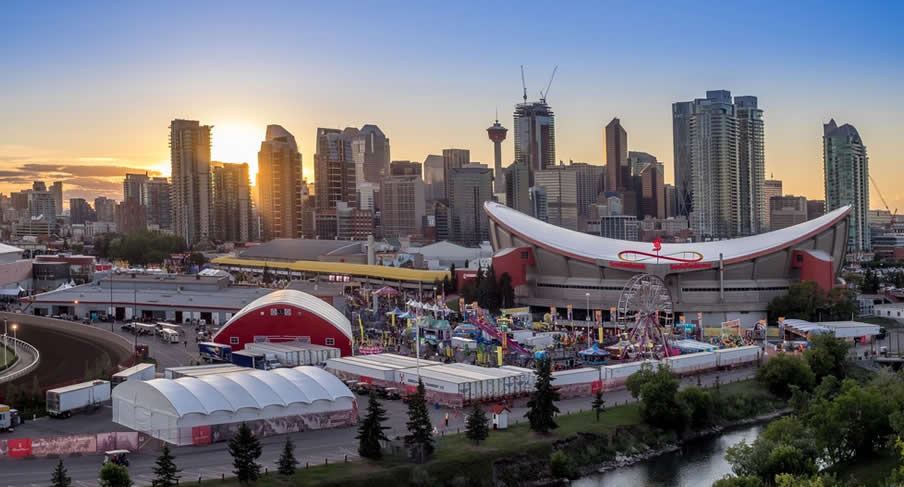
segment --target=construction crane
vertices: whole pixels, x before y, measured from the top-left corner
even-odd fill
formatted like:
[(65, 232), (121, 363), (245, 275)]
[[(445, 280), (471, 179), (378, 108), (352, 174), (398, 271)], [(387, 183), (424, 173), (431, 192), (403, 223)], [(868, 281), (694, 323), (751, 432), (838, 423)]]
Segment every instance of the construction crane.
[(887, 202), (874, 178), (869, 174), (869, 178), (877, 192), (882, 203), (891, 216), (890, 217), (890, 221), (888, 225), (888, 229), (890, 232), (894, 232), (895, 220), (896, 220), (897, 208), (892, 212)]
[(554, 78), (557, 71), (558, 66), (556, 65), (552, 73), (548, 83), (545, 91), (540, 93), (540, 101), (544, 103), (546, 102), (546, 100), (551, 84), (552, 83)]
[(523, 65), (521, 65), (521, 76), (522, 80), (523, 96), (523, 100), (525, 104), (527, 101), (527, 95), (524, 71)]

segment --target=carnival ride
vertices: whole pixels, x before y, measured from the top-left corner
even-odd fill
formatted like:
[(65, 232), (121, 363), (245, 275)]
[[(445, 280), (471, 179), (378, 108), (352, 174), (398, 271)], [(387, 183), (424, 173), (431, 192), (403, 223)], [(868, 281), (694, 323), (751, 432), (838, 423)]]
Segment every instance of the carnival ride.
[(491, 338), (497, 341), (503, 346), (523, 355), (530, 355), (530, 352), (516, 342), (508, 338), (504, 332), (488, 323), (486, 319), (481, 315), (474, 314), (470, 318), (469, 322), (485, 333)]
[(620, 296), (616, 310), (616, 321), (625, 331), (621, 336), (621, 340), (606, 349), (615, 357), (622, 359), (648, 358), (655, 359), (674, 355), (667, 339), (666, 330), (672, 329), (674, 309), (670, 291), (662, 279), (651, 274), (639, 274), (634, 276), (626, 283)]

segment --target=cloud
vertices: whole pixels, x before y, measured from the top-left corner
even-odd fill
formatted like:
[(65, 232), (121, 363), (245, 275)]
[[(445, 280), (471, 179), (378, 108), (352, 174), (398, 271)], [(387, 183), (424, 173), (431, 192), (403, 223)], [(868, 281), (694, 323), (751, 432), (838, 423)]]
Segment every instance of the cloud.
[(79, 177), (123, 177), (127, 173), (147, 173), (151, 176), (159, 176), (161, 173), (157, 171), (114, 165), (62, 165), (48, 164), (28, 163), (20, 166), (20, 170), (26, 173), (41, 174), (45, 173), (64, 174)]

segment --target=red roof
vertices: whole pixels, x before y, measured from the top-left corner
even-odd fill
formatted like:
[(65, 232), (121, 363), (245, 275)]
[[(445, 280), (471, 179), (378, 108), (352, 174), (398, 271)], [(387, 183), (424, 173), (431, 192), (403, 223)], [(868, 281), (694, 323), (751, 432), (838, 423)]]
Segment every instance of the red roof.
[(490, 409), (491, 413), (497, 415), (505, 411), (512, 412), (509, 408), (502, 404), (494, 404)]

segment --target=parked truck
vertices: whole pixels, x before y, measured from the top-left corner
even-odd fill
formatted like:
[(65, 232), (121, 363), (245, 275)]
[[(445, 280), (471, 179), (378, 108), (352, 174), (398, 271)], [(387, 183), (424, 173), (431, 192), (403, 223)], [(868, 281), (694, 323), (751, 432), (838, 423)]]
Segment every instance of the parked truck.
[(46, 391), (46, 410), (51, 417), (68, 417), (79, 411), (98, 407), (111, 399), (111, 386), (109, 381), (96, 380), (50, 390)]
[(118, 372), (112, 376), (111, 385), (113, 387), (123, 382), (133, 380), (139, 380), (141, 381), (154, 379), (156, 376), (156, 365), (151, 363), (142, 363)]
[(231, 353), (232, 364), (242, 367), (254, 368), (264, 370), (268, 370), (268, 363), (265, 354), (247, 350), (242, 350)]
[(201, 342), (198, 344), (200, 357), (209, 362), (232, 362), (232, 351), (231, 346), (213, 342)]

